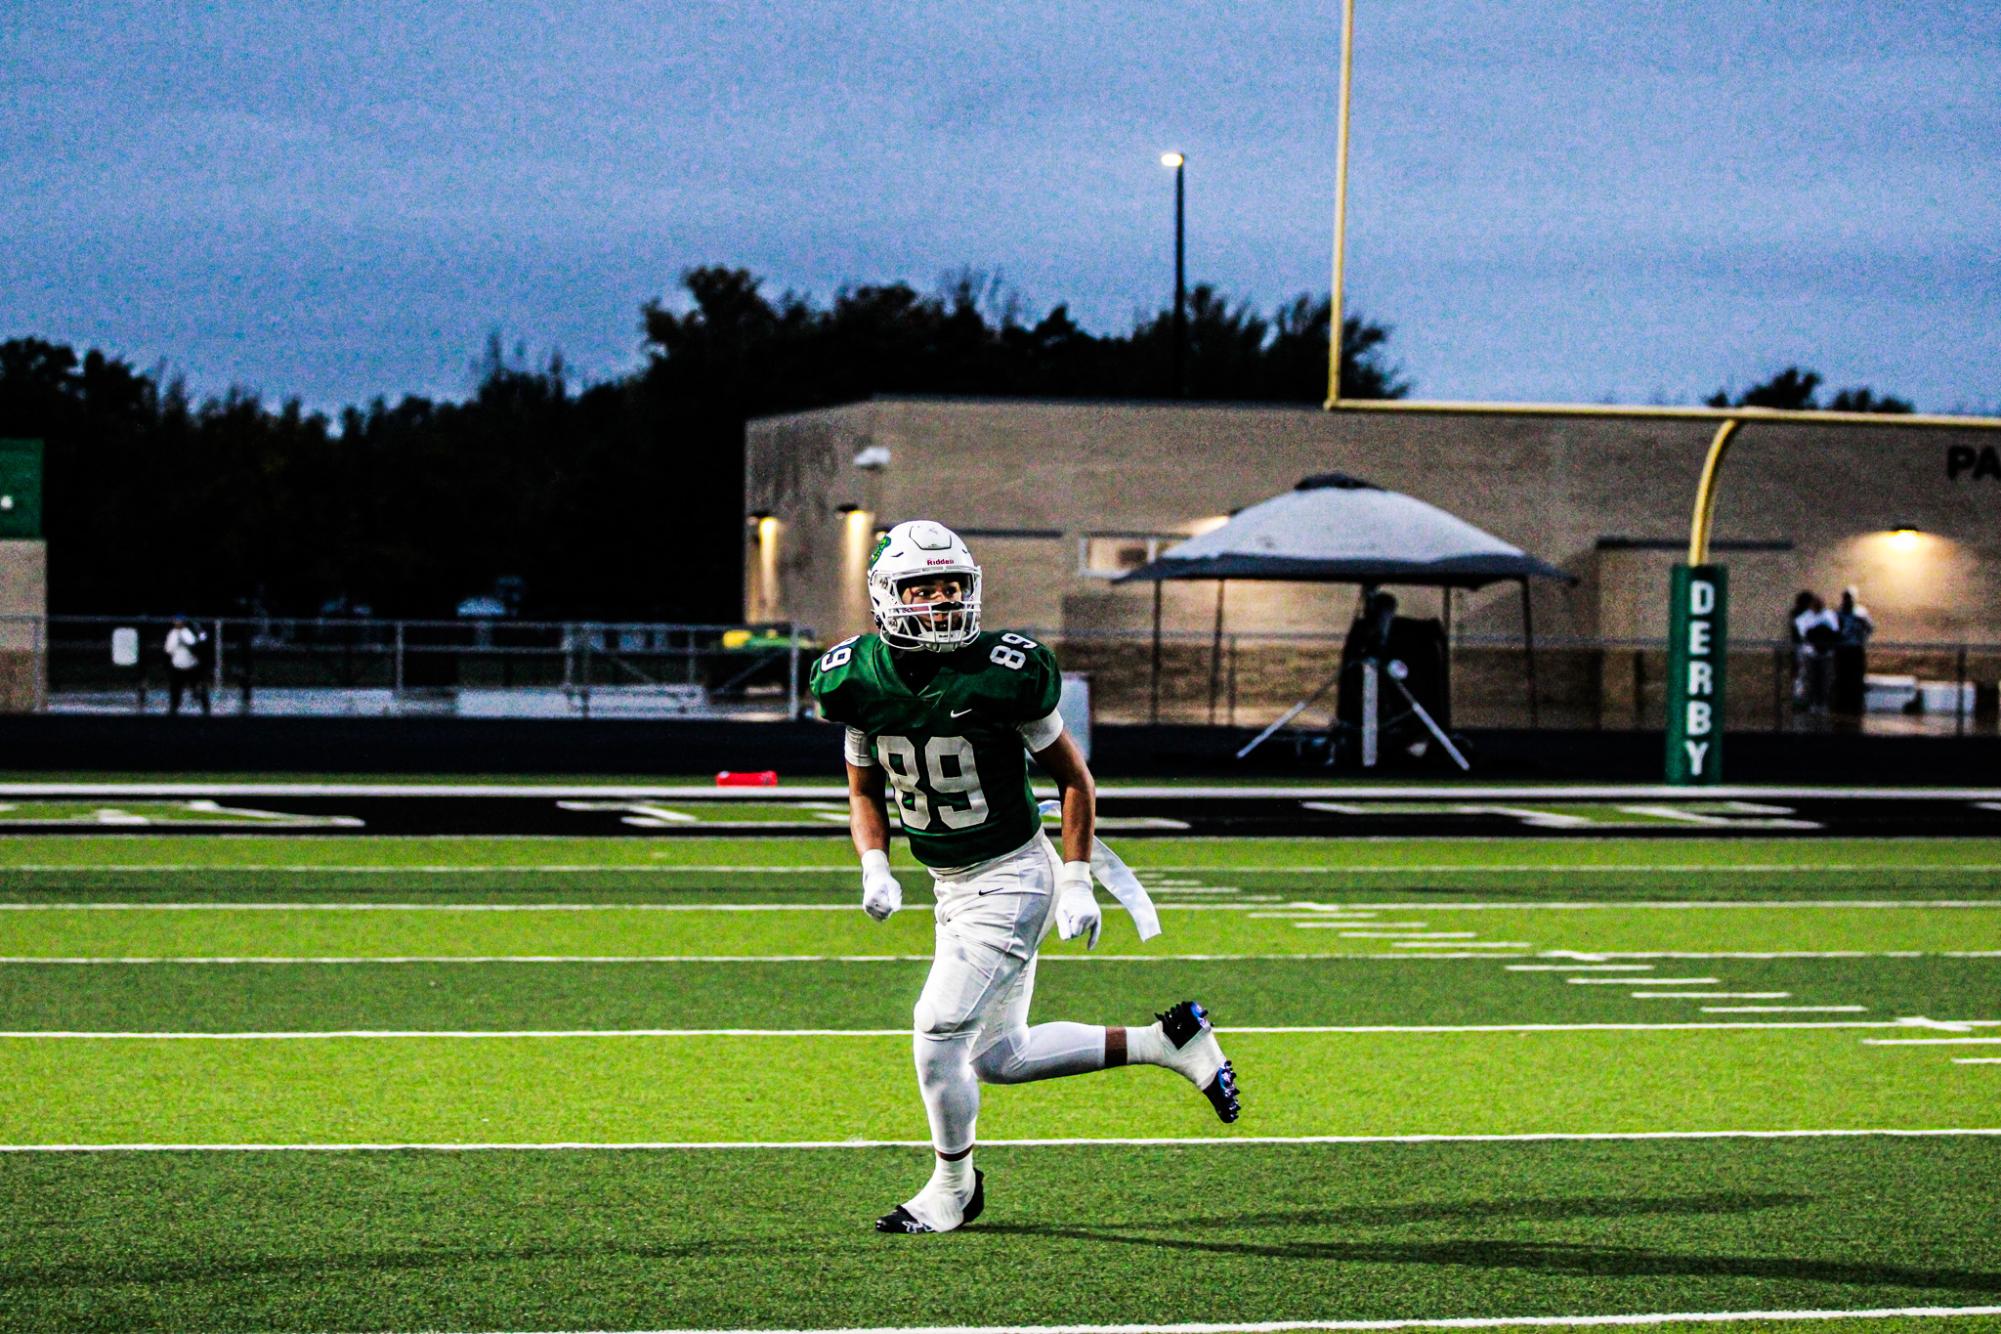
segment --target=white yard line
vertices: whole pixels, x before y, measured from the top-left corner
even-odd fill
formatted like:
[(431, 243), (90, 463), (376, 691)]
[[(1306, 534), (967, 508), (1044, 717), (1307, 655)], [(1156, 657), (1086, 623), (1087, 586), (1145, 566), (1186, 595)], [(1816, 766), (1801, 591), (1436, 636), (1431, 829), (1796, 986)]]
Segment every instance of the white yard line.
[(1774, 1000), (1790, 998), (1792, 993), (1781, 991), (1747, 992), (1654, 992), (1636, 991), (1628, 994), (1634, 999), (1693, 999), (1714, 1000), (1737, 999), (1749, 1000), (1768, 999)]
[(1953, 1057), (1953, 1064), (1979, 1065), (1994, 1064), (2001, 1064), (2001, 1057)]
[[(981, 1148), (1106, 1147), (1198, 1147), (1568, 1142), (1680, 1140), (1773, 1140), (1803, 1138), (1922, 1138), (2001, 1137), (2001, 1127), (1891, 1129), (1878, 1128), (1488, 1133), (1379, 1135), (1140, 1137), (982, 1139)], [(553, 1151), (707, 1151), (921, 1149), (932, 1147), (929, 1140), (852, 1139), (817, 1141), (583, 1141), (516, 1142), (168, 1143), (151, 1142), (0, 1145), (0, 1153), (216, 1152)]]
[[(1135, 866), (1138, 873), (1208, 870), (1239, 876), (1246, 874), (1435, 876), (1543, 873), (1569, 875), (1674, 874), (1678, 875), (1870, 873), (1903, 878), (1915, 874), (1992, 874), (2001, 871), (2001, 864), (1909, 865), (1838, 863), (1637, 863), (1422, 864), (1306, 867), (1294, 865), (1231, 864), (1227, 867)], [(758, 866), (574, 863), (300, 865), (296, 863), (76, 863), (23, 863), (0, 868), (17, 872), (120, 874), (190, 873), (391, 874), (441, 875), (510, 873), (771, 875), (855, 873), (856, 864)], [(1405, 908), (1464, 908), (1469, 905), (1425, 904)], [(275, 835), (261, 834), (241, 836), (265, 842)], [(463, 836), (467, 842), (490, 836)], [(406, 836), (412, 838), (457, 836)]]
[[(483, 964), (557, 964), (872, 963), (932, 963), (932, 953), (890, 955), (512, 955), (169, 956), (0, 956), (0, 965), (142, 965), (165, 964), (220, 965)], [(1177, 953), (1145, 954), (1044, 952), (1037, 955), (1042, 963), (1115, 963), (1293, 961), (1420, 962), (1490, 960), (1495, 956), (1480, 954), (1440, 954), (1413, 956), (1348, 953)]]
[(1473, 950), (1524, 950), (1534, 948), (1529, 942), (1481, 942), (1463, 939), (1450, 942), (1436, 942), (1420, 940), (1401, 940), (1392, 942), (1392, 949), (1424, 949), (1443, 948)]
[[(46, 1030), (0, 1031), (0, 1040), (37, 1041), (261, 1041), (419, 1039), (430, 1040), (701, 1038), (887, 1038), (908, 1039), (909, 1028), (865, 1029), (635, 1028), (631, 1029), (469, 1030), (381, 1030), (367, 1029), (243, 1031)], [(1227, 1035), (1347, 1035), (1553, 1033), (1593, 1032), (1854, 1029), (1893, 1029), (1907, 1025), (1881, 1021), (1702, 1021), (1659, 1023), (1630, 1022), (1443, 1025), (1382, 1025), (1218, 1026), (1216, 1032)], [(1994, 1039), (1936, 1039), (1911, 1041), (2001, 1041)]]
[[(157, 955), (0, 955), (0, 966), (169, 965), (565, 964), (874, 963), (932, 962), (932, 953), (848, 955), (796, 954), (772, 955), (668, 954), (608, 955), (582, 954), (541, 955), (531, 954), (324, 955), (320, 956), (268, 955), (209, 956)], [(1442, 950), (1415, 954), (1364, 952), (1057, 953), (1043, 952), (1037, 956), (1043, 963), (1280, 962), (1428, 963), (1547, 957), (1547, 953), (1508, 955)], [(1685, 959), (1911, 959), (1928, 958), (2001, 959), (2001, 951), (1838, 951), (1765, 954), (1692, 954), (1668, 956)], [(1541, 971), (1563, 971), (1594, 965), (1509, 965)], [(1652, 980), (1644, 977), (1618, 979), (1630, 985), (1646, 985)]]
[(2001, 1037), (1972, 1037), (1911, 1038), (1887, 1039), (1863, 1039), (1864, 1043), (1870, 1045), (1982, 1045), (2001, 1044)]
[[(624, 902), (582, 903), (550, 902), (518, 904), (447, 902), (265, 902), (258, 901), (152, 902), (112, 900), (73, 902), (0, 901), (0, 911), (25, 912), (130, 911), (202, 912), (323, 911), (495, 912), (557, 911), (582, 913), (628, 911), (693, 912), (854, 912), (852, 902), (731, 904)], [(1632, 902), (1564, 901), (1560, 902), (1387, 904), (1374, 905), (1375, 911), (1494, 912), (1641, 911), (1698, 911), (1760, 909), (1961, 910), (2001, 911), (2001, 899), (1989, 900), (1820, 900)], [(1766, 953), (1685, 953), (1551, 950), (1550, 956), (1593, 960), (1612, 957), (1791, 957)], [(1270, 912), (1246, 903), (1170, 904), (1166, 910), (1181, 912), (1241, 912), (1253, 918), (1272, 917)], [(1304, 912), (1279, 916), (1340, 925), (1332, 913)]]

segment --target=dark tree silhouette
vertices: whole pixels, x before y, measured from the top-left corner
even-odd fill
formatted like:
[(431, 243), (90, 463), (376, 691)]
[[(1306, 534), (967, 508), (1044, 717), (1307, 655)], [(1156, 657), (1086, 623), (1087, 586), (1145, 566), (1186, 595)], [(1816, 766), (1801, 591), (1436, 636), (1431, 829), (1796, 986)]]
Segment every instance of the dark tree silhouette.
[[(1734, 398), (1725, 390), (1719, 390), (1706, 401), (1712, 407), (1757, 407), (1794, 410), (1823, 410), (1816, 396), (1823, 379), (1818, 373), (1792, 365), (1770, 379), (1753, 386)], [(1866, 386), (1839, 390), (1824, 410), (1880, 413), (1910, 413), (1914, 408), (1910, 401), (1888, 395), (1879, 396)]]
[[(1142, 319), (1123, 337), (1086, 332), (1062, 304), (1035, 318), (1003, 283), (969, 269), (946, 275), (931, 295), (901, 283), (844, 287), (824, 306), (789, 291), (774, 297), (745, 269), (700, 266), (682, 274), (682, 300), (643, 306), (644, 367), (610, 383), (574, 386), (559, 353), (538, 368), (491, 336), (464, 402), (380, 399), (327, 417), (239, 389), (195, 404), (184, 386), (105, 355), (27, 338), (0, 344), (0, 435), (45, 438), (52, 606), (57, 612), (227, 612), (252, 603), (284, 616), (367, 606), (380, 615), (440, 616), (505, 575), (523, 579), (527, 616), (731, 620), (739, 614), (743, 432), (747, 418), (895, 393), (1124, 398), (1160, 397), (1171, 350), (1171, 312)], [(1268, 317), (1201, 284), (1190, 300), (1188, 382), (1195, 397), (1318, 403), (1325, 391), (1329, 303), (1301, 294)], [(1386, 358), (1389, 329), (1352, 314), (1343, 324), (1344, 392), (1355, 397), (1399, 397), (1409, 386)]]

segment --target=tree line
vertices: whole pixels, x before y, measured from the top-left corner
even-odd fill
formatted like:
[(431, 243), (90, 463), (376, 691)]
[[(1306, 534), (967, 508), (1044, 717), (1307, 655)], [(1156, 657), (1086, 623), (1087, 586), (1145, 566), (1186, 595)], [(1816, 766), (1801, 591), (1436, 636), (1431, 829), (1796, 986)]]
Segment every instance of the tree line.
[[(492, 338), (463, 402), (407, 396), (323, 414), (240, 390), (196, 402), (183, 382), (94, 349), (85, 352), (31, 337), (0, 343), (0, 436), (46, 440), (44, 527), (50, 546), (50, 602), (55, 613), (334, 614), (437, 618), (506, 577), (522, 590), (524, 617), (734, 621), (741, 608), (743, 427), (746, 419), (896, 393), (1071, 398), (1171, 398), (1173, 311), (1141, 318), (1123, 335), (1092, 335), (1061, 305), (1034, 317), (999, 284), (962, 271), (926, 295), (903, 283), (846, 287), (824, 304), (791, 292), (775, 295), (743, 268), (699, 267), (682, 274), (680, 299), (642, 307), (643, 365), (606, 383), (574, 384), (559, 354), (534, 367)], [(1183, 394), (1195, 399), (1318, 403), (1325, 391), (1329, 301), (1302, 294), (1267, 314), (1201, 284), (1188, 294)], [(1351, 314), (1342, 329), (1343, 392), (1350, 397), (1399, 398), (1412, 386), (1389, 356), (1389, 327)]]

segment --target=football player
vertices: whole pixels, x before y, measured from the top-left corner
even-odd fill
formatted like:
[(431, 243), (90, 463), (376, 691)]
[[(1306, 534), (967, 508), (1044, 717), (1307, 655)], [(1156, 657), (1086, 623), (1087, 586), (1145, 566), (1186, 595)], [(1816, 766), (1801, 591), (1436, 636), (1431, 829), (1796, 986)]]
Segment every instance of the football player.
[[(937, 1161), (925, 1187), (876, 1222), (878, 1230), (896, 1233), (947, 1232), (975, 1219), (984, 1207), (983, 1175), (972, 1162), (980, 1083), (1020, 1083), (1133, 1064), (1164, 1065), (1195, 1083), (1226, 1123), (1240, 1113), (1235, 1078), (1201, 1005), (1182, 1000), (1144, 1028), (1027, 1022), (1039, 944), (1052, 926), (1062, 938), (1097, 943), (1102, 919), (1091, 887), (1095, 813), (1094, 780), (1056, 710), (1062, 680), (1052, 651), (1026, 636), (980, 629), (980, 572), (963, 540), (937, 522), (898, 523), (872, 549), (867, 580), (875, 631), (835, 645), (815, 663), (810, 686), (824, 717), (845, 724), (851, 832), (863, 866), (862, 909), (879, 922), (900, 909), (903, 891), (889, 867), (886, 783), (913, 854), (931, 873), (935, 900), (935, 958), (914, 1012), (914, 1056)], [(1029, 752), (1062, 789), (1061, 854), (1044, 833), (1025, 763)], [(1108, 876), (1113, 892), (1151, 906)]]

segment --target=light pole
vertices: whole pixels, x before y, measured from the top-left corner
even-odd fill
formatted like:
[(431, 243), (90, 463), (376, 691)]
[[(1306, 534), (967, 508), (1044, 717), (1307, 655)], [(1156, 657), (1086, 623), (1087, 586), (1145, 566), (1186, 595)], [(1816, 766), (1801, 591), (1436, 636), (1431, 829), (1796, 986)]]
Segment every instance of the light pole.
[(1174, 171), (1175, 189), (1175, 286), (1171, 388), (1173, 397), (1182, 397), (1185, 392), (1183, 377), (1186, 334), (1184, 242), (1185, 222), (1184, 192), (1185, 154), (1171, 151), (1161, 154), (1160, 163)]

